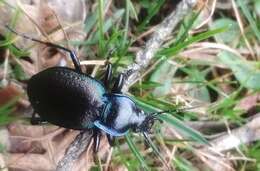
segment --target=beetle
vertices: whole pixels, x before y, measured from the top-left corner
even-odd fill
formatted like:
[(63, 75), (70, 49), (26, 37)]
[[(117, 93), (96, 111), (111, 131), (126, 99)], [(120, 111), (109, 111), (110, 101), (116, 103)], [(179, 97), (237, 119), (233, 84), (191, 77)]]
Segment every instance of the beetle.
[[(134, 100), (122, 93), (122, 88), (124, 83), (125, 75), (121, 72), (116, 79), (112, 89), (109, 91), (109, 87), (112, 77), (112, 65), (107, 61), (106, 71), (103, 80), (100, 81), (82, 72), (79, 60), (74, 52), (71, 50), (62, 46), (48, 42), (42, 41), (17, 32), (8, 26), (6, 26), (11, 32), (30, 40), (68, 52), (73, 63), (74, 69), (66, 67), (57, 66), (46, 69), (34, 75), (29, 79), (27, 87), (27, 92), (29, 100), (34, 110), (31, 120), (31, 124), (38, 124), (43, 122), (47, 122), (65, 128), (84, 131), (85, 130), (93, 129), (94, 146), (93, 151), (96, 153), (99, 147), (102, 130), (106, 134), (108, 141), (111, 146), (113, 145), (114, 138), (125, 135), (130, 129), (137, 133), (142, 133), (147, 140), (147, 134), (153, 125), (155, 120), (160, 120), (155, 116), (168, 111), (148, 114), (138, 107)], [(36, 114), (40, 115), (37, 118)]]

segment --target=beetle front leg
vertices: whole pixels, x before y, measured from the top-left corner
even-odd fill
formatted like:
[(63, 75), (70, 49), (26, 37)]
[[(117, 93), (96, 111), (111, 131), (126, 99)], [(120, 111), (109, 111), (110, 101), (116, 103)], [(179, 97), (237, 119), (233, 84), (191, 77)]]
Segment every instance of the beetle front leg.
[(120, 73), (116, 80), (114, 85), (112, 89), (112, 93), (117, 93), (121, 94), (122, 92), (121, 91), (123, 87), (125, 79), (125, 75), (122, 73)]
[(107, 66), (105, 74), (103, 81), (104, 85), (106, 89), (109, 89), (109, 85), (112, 77), (112, 64), (107, 61)]

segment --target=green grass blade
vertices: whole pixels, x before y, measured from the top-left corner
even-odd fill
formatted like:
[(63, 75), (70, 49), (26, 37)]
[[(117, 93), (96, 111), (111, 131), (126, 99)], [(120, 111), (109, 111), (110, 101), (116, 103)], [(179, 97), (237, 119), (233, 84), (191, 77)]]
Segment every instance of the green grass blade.
[(169, 165), (168, 167), (168, 165), (161, 154), (159, 150), (150, 138), (146, 132), (144, 132), (143, 135), (146, 141), (152, 149), (153, 151), (159, 158), (164, 164), (167, 168), (169, 168), (170, 171)]
[(148, 11), (148, 14), (143, 21), (138, 27), (139, 32), (140, 31), (144, 29), (145, 27), (156, 14), (158, 14), (159, 11), (162, 5), (164, 4), (165, 0), (159, 0), (161, 1), (157, 1), (156, 3), (151, 3), (151, 6)]
[(191, 163), (187, 160), (184, 158), (176, 156), (173, 161), (174, 161), (174, 165), (175, 165), (178, 171), (197, 171), (197, 169), (193, 167), (192, 163)]
[(14, 120), (15, 118), (9, 115), (14, 111), (14, 107), (16, 103), (20, 96), (18, 96), (14, 98), (5, 104), (0, 107), (0, 126), (7, 124)]
[(258, 29), (257, 25), (254, 20), (250, 13), (250, 11), (245, 3), (245, 1), (243, 0), (237, 0), (237, 2), (242, 10), (242, 11), (244, 14), (246, 18), (250, 24), (249, 23), (249, 27), (251, 27), (258, 40), (260, 41), (260, 31)]
[(144, 170), (150, 170), (145, 161), (145, 160), (139, 152), (139, 150), (137, 149), (129, 135), (128, 133), (125, 137), (128, 145), (130, 149), (135, 156), (137, 158)]
[[(132, 0), (128, 0), (130, 12), (132, 13), (130, 13), (131, 17), (133, 17), (137, 22), (138, 20), (138, 15), (135, 9), (134, 4), (130, 1)], [(131, 14), (132, 14), (132, 15), (131, 16)]]
[(181, 121), (174, 117), (169, 115), (162, 115), (158, 117), (163, 120), (164, 120), (164, 121), (169, 123), (175, 127), (177, 129), (183, 134), (190, 138), (191, 139), (199, 143), (205, 144), (209, 144), (208, 142), (200, 133), (193, 129), (187, 126)]
[(89, 16), (88, 16), (84, 25), (84, 30), (86, 34), (89, 34), (91, 30), (95, 27), (95, 25), (97, 22), (98, 16), (97, 12), (93, 12), (93, 14), (89, 14)]
[(177, 54), (179, 51), (185, 48), (189, 45), (195, 42), (200, 42), (198, 41), (204, 40), (213, 36), (216, 34), (223, 32), (224, 32), (229, 28), (227, 27), (224, 27), (220, 28), (212, 30), (202, 33), (190, 38), (187, 38), (189, 39), (185, 41), (180, 43), (175, 46), (163, 50), (158, 54), (163, 55), (170, 57)]
[(99, 35), (99, 45), (100, 51), (99, 51), (101, 56), (104, 56), (105, 41), (104, 40), (104, 12), (103, 14), (104, 10), (104, 2), (103, 0), (99, 0), (98, 3), (98, 19)]
[(192, 27), (194, 24), (200, 13), (201, 12), (197, 12), (197, 13), (192, 14), (190, 19), (186, 22), (184, 21), (181, 26), (180, 29), (180, 30), (177, 35), (176, 38), (176, 40), (174, 44), (172, 45), (174, 46), (180, 42), (184, 42), (185, 40), (188, 36), (189, 31), (193, 28)]
[[(9, 26), (12, 28), (14, 28), (19, 19), (19, 17), (21, 13), (21, 9), (20, 8), (16, 8), (13, 15), (12, 16)], [(8, 33), (6, 36), (6, 40), (10, 40), (12, 36), (12, 34), (13, 33), (9, 32)]]
[(129, 23), (129, 19), (130, 15), (129, 17), (130, 13), (130, 2), (131, 4), (130, 0), (126, 0), (126, 8), (125, 19), (124, 34), (123, 41), (122, 42), (122, 46), (126, 46), (125, 45), (127, 41), (128, 33)]

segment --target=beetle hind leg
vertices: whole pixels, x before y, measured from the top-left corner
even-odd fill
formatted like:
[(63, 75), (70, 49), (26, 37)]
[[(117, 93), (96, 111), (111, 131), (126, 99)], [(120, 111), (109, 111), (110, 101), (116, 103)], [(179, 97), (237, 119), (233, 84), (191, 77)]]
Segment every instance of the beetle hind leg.
[(108, 141), (111, 147), (112, 145), (112, 148), (115, 144), (115, 137), (109, 134), (106, 134)]
[(94, 132), (93, 139), (94, 137), (93, 151), (94, 155), (95, 154), (98, 152), (100, 144), (101, 134), (99, 130), (95, 129)]

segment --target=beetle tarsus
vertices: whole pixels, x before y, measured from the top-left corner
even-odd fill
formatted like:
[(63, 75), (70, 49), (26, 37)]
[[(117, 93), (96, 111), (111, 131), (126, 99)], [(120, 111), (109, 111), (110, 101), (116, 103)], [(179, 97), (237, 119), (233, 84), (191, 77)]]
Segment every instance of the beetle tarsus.
[(121, 94), (122, 92), (121, 91), (123, 87), (125, 79), (125, 75), (122, 73), (120, 73), (116, 80), (114, 85), (112, 89), (112, 93), (116, 93)]
[(115, 144), (115, 140), (114, 136), (110, 135), (111, 134), (106, 134), (108, 141), (110, 145), (110, 146), (114, 146)]
[(93, 139), (94, 137), (93, 151), (95, 155), (99, 150), (101, 135), (101, 134), (99, 130), (95, 129), (94, 132)]
[(109, 85), (111, 81), (112, 75), (112, 67), (111, 62), (110, 64), (108, 61), (106, 70), (105, 75), (103, 81), (104, 85), (106, 89), (109, 89)]

